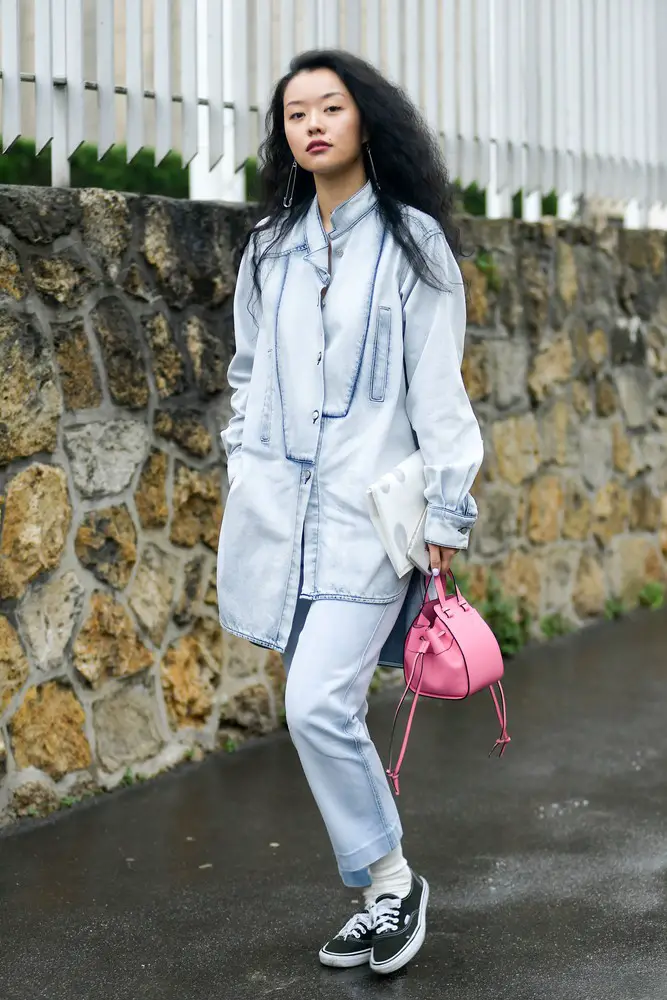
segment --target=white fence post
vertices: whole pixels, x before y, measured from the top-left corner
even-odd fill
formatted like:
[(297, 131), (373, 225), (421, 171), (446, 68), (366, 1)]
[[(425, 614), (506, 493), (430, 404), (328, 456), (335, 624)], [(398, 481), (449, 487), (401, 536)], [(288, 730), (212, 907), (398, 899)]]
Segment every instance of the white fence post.
[(143, 36), (144, 32), (143, 3), (136, 4), (136, 0), (126, 0), (126, 26), (125, 38), (126, 60), (127, 104), (126, 139), (127, 157), (129, 162), (144, 145), (144, 109)]
[(511, 215), (512, 206), (507, 174), (507, 153), (504, 139), (505, 135), (505, 109), (503, 84), (506, 65), (503, 56), (505, 49), (505, 35), (506, 25), (503, 20), (503, 0), (489, 0), (489, 44), (488, 53), (490, 84), (489, 93), (489, 123), (490, 143), (489, 180), (486, 191), (486, 213), (491, 218), (505, 218)]
[(21, 134), (20, 55), (20, 15), (19, 0), (3, 0), (1, 7), (2, 23), (2, 58), (3, 80), (2, 107), (2, 143), (4, 153)]
[[(96, 0), (96, 71), (98, 90), (97, 96), (98, 116), (98, 134), (97, 139), (98, 159), (102, 158), (115, 142), (115, 61), (114, 0)], [(161, 56), (168, 61), (168, 50)]]
[(51, 145), (51, 184), (56, 187), (70, 186), (70, 166), (68, 156), (68, 104), (67, 79), (67, 55), (66, 0), (53, 0), (52, 10), (53, 18), (52, 23), (53, 67), (54, 79), (63, 81), (56, 86), (54, 97), (53, 139)]
[(52, 10), (50, 0), (35, 0), (34, 14), (35, 38), (35, 127), (36, 150), (38, 154), (50, 141), (53, 135), (53, 105), (54, 101), (53, 82)]
[(67, 86), (66, 96), (67, 108), (67, 157), (71, 157), (85, 140), (84, 102), (83, 41), (83, 0), (66, 0), (66, 16), (65, 20), (66, 42), (66, 64)]
[(159, 165), (172, 148), (173, 132), (172, 115), (173, 111), (172, 96), (172, 0), (155, 0), (154, 20), (153, 70), (155, 94), (155, 162)]
[[(236, 143), (234, 121), (235, 110), (222, 107), (223, 132), (221, 146), (223, 153), (216, 163), (211, 167), (209, 118), (207, 106), (200, 106), (198, 110), (199, 122), (199, 143), (197, 155), (192, 159), (189, 173), (191, 198), (197, 200), (211, 200), (237, 202), (245, 201), (245, 175), (243, 170), (236, 172), (235, 167), (235, 153)], [(247, 17), (246, 0), (224, 0), (221, 20), (216, 15), (215, 6), (218, 0), (197, 0), (198, 93), (201, 98), (210, 99), (209, 73), (212, 48), (208, 34), (209, 14), (213, 13), (212, 25), (222, 25), (220, 44), (223, 71), (222, 91), (226, 104), (234, 100), (234, 68), (233, 64), (234, 30), (234, 16), (233, 3), (243, 7), (243, 16)]]

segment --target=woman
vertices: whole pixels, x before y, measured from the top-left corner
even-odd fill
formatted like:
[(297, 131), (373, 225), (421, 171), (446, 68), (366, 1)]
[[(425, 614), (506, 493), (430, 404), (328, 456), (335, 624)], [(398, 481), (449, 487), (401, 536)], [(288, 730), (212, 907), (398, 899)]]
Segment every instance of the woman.
[(465, 548), (478, 511), (469, 491), (482, 459), (482, 439), (460, 375), (465, 327), (464, 289), (453, 251), (457, 241), (451, 228), (449, 184), (436, 142), (405, 95), (359, 58), (339, 51), (316, 51), (297, 56), (273, 95), (262, 152), (265, 217), (250, 234), (242, 258), (235, 295), (236, 352), (229, 369), (233, 416), (224, 434), (230, 489), (220, 536), (218, 586), (221, 625), (229, 632), (283, 653), (288, 676), (285, 699), (288, 728), (329, 834), (344, 885), (363, 888), (366, 905), (318, 953), (322, 964), (343, 967), (368, 963), (377, 972), (390, 973), (409, 962), (423, 944), (428, 887), (424, 878), (411, 871), (402, 853), (400, 817), (366, 726), (367, 692), (382, 649), (401, 613), (410, 580), (397, 577), (368, 518), (366, 487), (420, 447), (425, 461), (426, 535), (433, 572), (446, 572), (456, 550)]

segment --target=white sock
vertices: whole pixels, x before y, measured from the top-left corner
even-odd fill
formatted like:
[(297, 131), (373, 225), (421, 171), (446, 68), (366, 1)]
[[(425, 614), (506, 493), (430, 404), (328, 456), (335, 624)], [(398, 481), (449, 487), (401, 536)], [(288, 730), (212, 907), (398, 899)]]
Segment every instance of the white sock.
[(380, 895), (388, 893), (404, 898), (408, 896), (411, 888), (412, 878), (410, 869), (403, 855), (402, 847), (400, 844), (386, 855), (370, 865), (369, 869), (372, 881), (371, 886), (363, 888), (363, 892), (366, 905), (374, 903)]

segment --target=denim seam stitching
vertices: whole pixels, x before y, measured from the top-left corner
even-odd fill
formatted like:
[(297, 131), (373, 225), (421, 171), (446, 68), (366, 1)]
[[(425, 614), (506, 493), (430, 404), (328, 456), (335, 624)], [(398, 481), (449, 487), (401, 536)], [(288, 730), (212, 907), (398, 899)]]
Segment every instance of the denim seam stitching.
[[(294, 571), (294, 567), (298, 565), (297, 574), (297, 602), (299, 598), (298, 589), (301, 572), (301, 563), (300, 554), (301, 542), (303, 535), (303, 529), (307, 507), (301, 519), (301, 532), (297, 531), (299, 521), (298, 502), (293, 535), (292, 555), (291, 559), (292, 571), (288, 573), (283, 602), (276, 632), (276, 637), (281, 634), (291, 579)], [(300, 535), (298, 546), (299, 553), (297, 557), (297, 538)], [(301, 472), (299, 475), (299, 489), (301, 486)]]
[(340, 419), (347, 416), (351, 407), (356, 391), (363, 362), (370, 324), (374, 298), (376, 290), (377, 276), (384, 248), (386, 237), (386, 230), (383, 230), (371, 284), (365, 328), (363, 337), (360, 343), (356, 370), (348, 387), (347, 393), (342, 412), (324, 412), (322, 416), (331, 419)]
[(405, 586), (397, 593), (385, 598), (370, 598), (359, 596), (343, 594), (327, 593), (302, 594), (302, 596), (310, 600), (335, 600), (366, 604), (374, 606), (387, 605), (392, 603), (403, 595), (405, 591)]
[(280, 651), (278, 641), (263, 640), (237, 629), (230, 627), (221, 617), (219, 620), (222, 628), (227, 632), (233, 635), (244, 639), (268, 649)]
[(327, 234), (322, 225), (322, 222), (318, 212), (318, 220), (322, 234), (326, 241), (324, 245), (311, 250), (306, 234), (306, 241), (305, 245), (308, 249), (308, 256), (326, 249), (328, 241), (338, 238), (347, 233), (378, 207), (375, 202), (363, 214), (353, 221), (344, 229), (334, 229), (331, 233)]
[[(363, 764), (383, 828), (385, 837), (389, 837), (390, 827), (385, 813), (365, 754), (358, 738), (355, 734), (353, 738), (357, 752)], [(365, 656), (383, 621), (388, 609), (388, 603), (383, 609), (374, 629), (359, 659), (357, 669), (350, 681), (344, 695), (343, 703), (346, 704), (349, 693), (354, 682), (360, 673)], [(352, 718), (349, 714), (349, 709), (346, 709), (347, 715), (344, 731), (347, 736), (351, 735), (349, 729)]]
[(307, 243), (301, 243), (303, 244), (296, 245), (275, 253), (265, 253), (263, 259), (267, 259), (276, 260), (289, 254), (292, 253), (301, 251), (307, 248)]
[(278, 328), (280, 312), (280, 307), (286, 283), (289, 264), (289, 259), (288, 257), (284, 269), (281, 287), (276, 306), (276, 311), (274, 325), (274, 339), (275, 361), (276, 377), (280, 399), (281, 411), (281, 420), (286, 457), (290, 459), (290, 449), (288, 448), (285, 421), (285, 409), (283, 391), (280, 373), (280, 356), (278, 344)]
[[(371, 376), (370, 399), (374, 402), (383, 402), (386, 397), (386, 391), (388, 379), (391, 330), (391, 308), (386, 306), (381, 306), (378, 311), (375, 340), (372, 361)], [(374, 394), (376, 390), (375, 381), (377, 361), (381, 340), (386, 340), (386, 349), (384, 363), (384, 368), (382, 382), (382, 388), (378, 390), (378, 395)], [(384, 325), (382, 321), (383, 315), (389, 313), (386, 334), (382, 328)]]
[[(316, 516), (315, 531), (316, 542), (314, 563), (313, 576), (313, 587), (316, 587), (319, 559), (319, 544), (320, 522), (320, 502), (319, 477), (314, 474), (314, 480), (311, 492), (315, 493)], [(323, 439), (323, 431), (321, 427), (318, 443), (318, 446), (315, 458), (315, 466), (319, 465), (319, 460)]]
[(475, 521), (475, 515), (464, 514), (455, 508), (442, 505), (429, 504), (428, 506), (431, 511), (436, 512), (442, 512), (453, 515), (462, 520), (468, 520)]
[(267, 382), (262, 413), (262, 421), (260, 431), (260, 439), (261, 443), (267, 445), (270, 443), (272, 419), (273, 415), (273, 387), (272, 378), (273, 370), (273, 350), (269, 349), (269, 369), (267, 377)]

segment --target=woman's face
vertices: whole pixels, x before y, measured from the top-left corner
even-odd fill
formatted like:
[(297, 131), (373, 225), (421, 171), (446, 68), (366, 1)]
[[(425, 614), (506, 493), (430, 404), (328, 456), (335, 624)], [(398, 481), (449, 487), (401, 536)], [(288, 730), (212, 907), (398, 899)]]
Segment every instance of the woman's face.
[(284, 97), (284, 120), (286, 137), (292, 153), (299, 166), (315, 174), (333, 174), (345, 171), (360, 158), (362, 138), (361, 121), (359, 111), (350, 93), (337, 75), (331, 70), (322, 68), (297, 74), (287, 85)]

